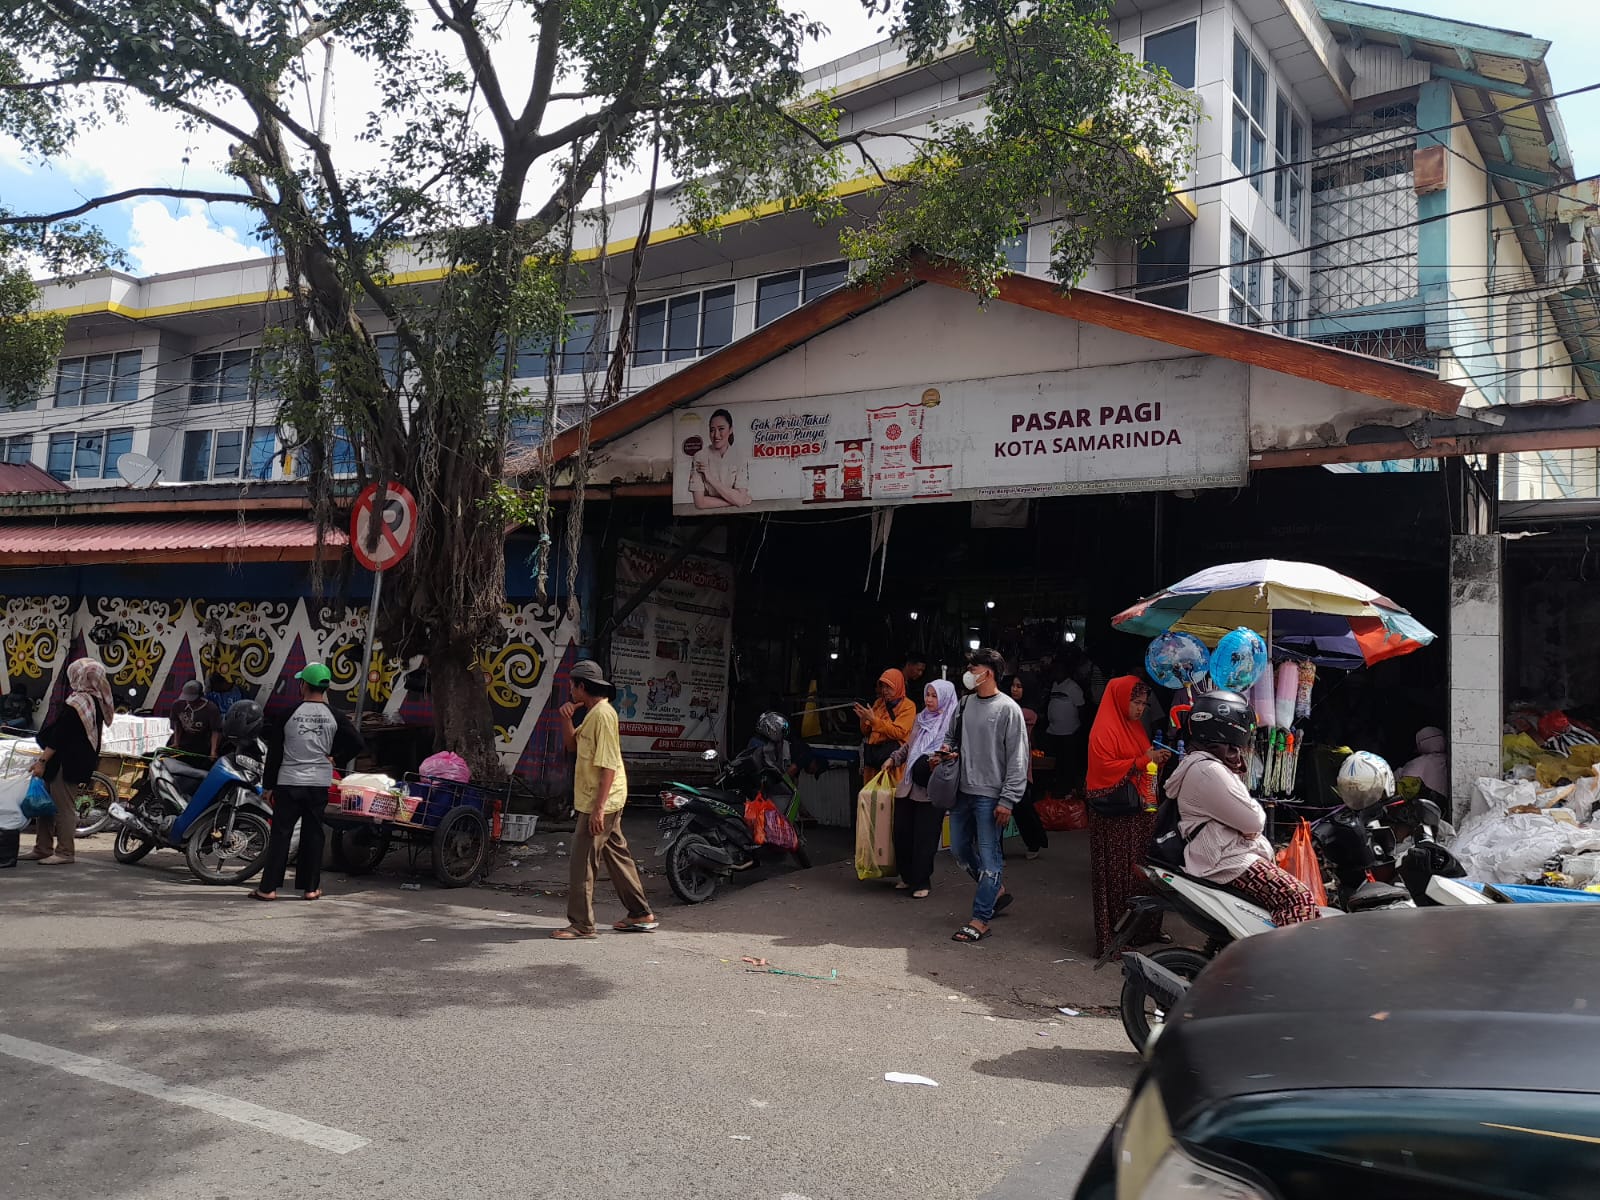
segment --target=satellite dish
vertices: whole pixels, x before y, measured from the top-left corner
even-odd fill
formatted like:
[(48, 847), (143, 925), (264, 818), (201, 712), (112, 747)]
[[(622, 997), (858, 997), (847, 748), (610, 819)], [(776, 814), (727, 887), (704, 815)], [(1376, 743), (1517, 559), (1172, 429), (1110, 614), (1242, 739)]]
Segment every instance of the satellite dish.
[(135, 488), (147, 488), (154, 484), (161, 475), (160, 465), (147, 456), (136, 453), (125, 453), (117, 459), (116, 470), (119, 477), (129, 486)]

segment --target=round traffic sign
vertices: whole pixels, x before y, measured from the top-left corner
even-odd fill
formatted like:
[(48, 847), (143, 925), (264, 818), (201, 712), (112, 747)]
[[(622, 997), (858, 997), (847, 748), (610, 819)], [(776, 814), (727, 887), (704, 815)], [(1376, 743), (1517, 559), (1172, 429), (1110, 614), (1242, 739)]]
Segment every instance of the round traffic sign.
[[(358, 496), (352, 513), (351, 548), (358, 561), (369, 570), (382, 571), (395, 565), (408, 553), (414, 541), (417, 528), (417, 505), (414, 497), (404, 486), (392, 482), (386, 485), (384, 501), (380, 509), (378, 503), (378, 484), (369, 485)], [(369, 539), (375, 522), (378, 528), (375, 547), (369, 552)]]

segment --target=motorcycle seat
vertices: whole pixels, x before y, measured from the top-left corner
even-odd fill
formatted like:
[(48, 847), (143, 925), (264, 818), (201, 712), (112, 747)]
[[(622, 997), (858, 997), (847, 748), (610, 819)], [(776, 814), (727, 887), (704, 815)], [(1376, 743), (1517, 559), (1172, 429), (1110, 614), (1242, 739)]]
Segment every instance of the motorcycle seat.
[(176, 759), (167, 759), (164, 764), (167, 771), (176, 779), (183, 779), (199, 781), (205, 779), (209, 774), (209, 769), (198, 768)]

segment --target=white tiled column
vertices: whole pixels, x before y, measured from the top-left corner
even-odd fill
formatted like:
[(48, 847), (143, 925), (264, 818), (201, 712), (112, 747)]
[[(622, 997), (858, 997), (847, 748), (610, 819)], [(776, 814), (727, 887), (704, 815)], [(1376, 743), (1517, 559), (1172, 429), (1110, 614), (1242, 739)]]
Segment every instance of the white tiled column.
[(1467, 811), (1474, 779), (1486, 776), (1498, 778), (1501, 773), (1502, 679), (1502, 540), (1496, 535), (1453, 535), (1450, 540), (1450, 615), (1449, 619), (1450, 751), (1452, 796), (1457, 817)]

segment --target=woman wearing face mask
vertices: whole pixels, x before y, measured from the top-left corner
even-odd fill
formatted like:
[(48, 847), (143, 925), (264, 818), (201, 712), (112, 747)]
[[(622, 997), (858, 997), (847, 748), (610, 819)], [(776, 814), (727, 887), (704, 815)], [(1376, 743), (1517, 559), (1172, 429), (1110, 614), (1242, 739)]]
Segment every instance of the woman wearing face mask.
[(896, 792), (893, 826), (896, 859), (900, 874), (897, 890), (910, 890), (912, 898), (923, 899), (929, 895), (944, 813), (931, 804), (925, 787), (932, 767), (931, 756), (937, 755), (943, 747), (958, 706), (955, 684), (942, 679), (929, 683), (924, 690), (924, 707), (917, 717), (909, 741), (896, 751), (891, 761), (896, 767), (906, 767)]
[(748, 487), (748, 472), (741, 453), (734, 449), (733, 418), (727, 409), (718, 409), (713, 412), (708, 423), (708, 446), (695, 455), (691, 463), (689, 489), (695, 508), (702, 509), (748, 506), (752, 500)]
[(1141, 871), (1146, 850), (1154, 834), (1155, 814), (1137, 805), (1127, 811), (1107, 812), (1117, 798), (1127, 795), (1124, 784), (1141, 784), (1152, 762), (1159, 767), (1171, 757), (1171, 751), (1153, 747), (1143, 720), (1149, 695), (1149, 686), (1130, 674), (1109, 681), (1091, 729), (1085, 795), (1089, 810), (1090, 855), (1097, 958), (1105, 950), (1131, 896), (1150, 891)]
[(1266, 814), (1250, 795), (1242, 777), (1246, 769), (1245, 754), (1254, 729), (1253, 708), (1238, 692), (1218, 691), (1197, 698), (1188, 717), (1189, 751), (1166, 784), (1166, 793), (1179, 804), (1179, 831), (1185, 842), (1185, 872), (1241, 892), (1268, 910), (1276, 926), (1317, 919), (1321, 913), (1307, 885), (1276, 865), (1271, 845), (1263, 835)]

